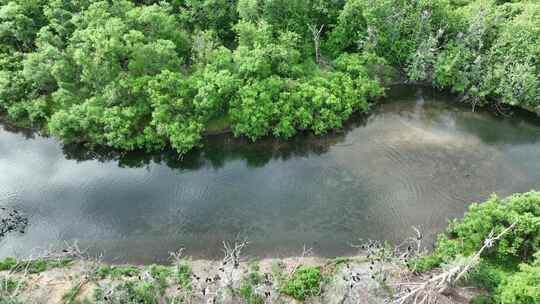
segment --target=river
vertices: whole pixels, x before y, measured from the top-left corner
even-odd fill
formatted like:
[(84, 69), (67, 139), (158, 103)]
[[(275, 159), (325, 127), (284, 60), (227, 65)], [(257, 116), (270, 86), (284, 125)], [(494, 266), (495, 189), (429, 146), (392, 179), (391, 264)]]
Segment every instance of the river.
[(395, 86), (369, 116), (353, 118), (341, 132), (319, 137), (305, 134), (288, 141), (268, 139), (253, 143), (227, 135), (208, 137), (203, 147), (181, 158), (169, 151), (151, 155), (140, 152), (89, 151), (77, 146), (63, 146), (57, 139), (0, 126), (0, 206), (15, 208), (27, 216), (29, 224), (24, 233), (14, 232), (0, 240), (0, 257), (36, 255), (46, 249), (61, 248), (67, 242), (75, 241), (90, 254), (103, 253), (107, 261), (139, 263), (166, 262), (169, 252), (184, 246), (186, 254), (198, 258), (220, 258), (222, 241), (245, 237), (251, 240), (247, 254), (259, 257), (278, 257), (300, 255), (304, 246), (311, 247), (316, 255), (325, 256), (354, 254), (354, 249), (349, 245), (361, 239), (382, 239), (396, 242), (412, 234), (411, 226), (422, 227), (427, 245), (446, 227), (448, 220), (462, 216), (470, 202), (484, 200), (494, 193), (503, 196), (516, 192), (540, 189), (540, 125), (534, 114), (516, 113), (510, 117), (497, 116), (487, 110), (472, 112), (470, 107), (457, 103), (455, 97), (422, 87)]

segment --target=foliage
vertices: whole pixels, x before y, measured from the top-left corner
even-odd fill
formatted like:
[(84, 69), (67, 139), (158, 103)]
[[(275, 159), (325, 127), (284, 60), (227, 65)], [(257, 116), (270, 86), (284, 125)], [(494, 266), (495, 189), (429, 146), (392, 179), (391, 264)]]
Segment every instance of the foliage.
[(7, 257), (2, 260), (0, 260), (0, 271), (8, 271), (14, 268), (18, 263), (16, 259), (11, 257)]
[(19, 298), (20, 293), (26, 288), (26, 282), (12, 278), (8, 277), (0, 277), (0, 304), (19, 304), (23, 303)]
[(494, 303), (492, 298), (488, 296), (483, 296), (484, 295), (480, 296), (476, 296), (471, 299), (470, 303), (473, 304), (492, 304)]
[(507, 267), (506, 268), (500, 265), (495, 264), (484, 261), (481, 261), (471, 274), (469, 280), (472, 284), (481, 288), (488, 290), (492, 292), (497, 289), (497, 288), (512, 269)]
[(536, 304), (540, 303), (540, 251), (536, 255), (536, 259), (534, 263), (530, 265), (524, 263), (519, 266), (519, 271), (505, 279), (497, 292), (497, 298), (502, 303), (525, 303)]
[(495, 284), (493, 277), (500, 277), (497, 273), (501, 271), (507, 271), (508, 267), (515, 267), (521, 261), (528, 262), (532, 260), (533, 254), (539, 251), (540, 223), (540, 192), (531, 191), (523, 194), (518, 194), (502, 199), (494, 195), (485, 202), (480, 204), (476, 203), (471, 204), (468, 211), (463, 219), (451, 221), (446, 234), (439, 235), (434, 253), (417, 259), (409, 264), (417, 271), (424, 272), (437, 266), (444, 262), (449, 262), (457, 255), (468, 256), (473, 254), (482, 246), (484, 241), (492, 231), (496, 234), (515, 222), (516, 226), (499, 241), (497, 245), (485, 251), (477, 274), (485, 287), (492, 287), (500, 282), (500, 279), (495, 279)]
[(134, 266), (130, 265), (123, 265), (113, 266), (105, 265), (101, 265), (98, 269), (97, 271), (99, 276), (103, 278), (109, 276), (114, 279), (120, 278), (123, 277), (132, 277), (139, 274), (141, 270)]
[(191, 268), (186, 260), (182, 260), (177, 266), (176, 264), (176, 277), (179, 284), (183, 289), (190, 290), (192, 289), (192, 272)]
[(82, 285), (78, 284), (69, 289), (69, 291), (62, 296), (62, 300), (64, 304), (77, 304), (77, 302), (76, 298), (80, 292), (82, 287), (80, 286)]
[(99, 288), (95, 295), (95, 303), (112, 303), (116, 304), (125, 303), (157, 304), (162, 295), (159, 286), (150, 282), (142, 281), (132, 281), (126, 281), (121, 284), (117, 285), (113, 288), (112, 296), (105, 295), (103, 290)]
[(226, 0), (186, 0), (182, 1), (177, 1), (183, 4), (179, 7), (179, 13), (181, 22), (184, 27), (192, 31), (195, 30), (216, 30), (221, 41), (225, 43), (233, 44), (234, 38), (234, 33), (232, 30), (232, 26), (237, 22), (238, 16), (236, 9), (236, 0), (232, 1)]
[[(457, 0), (334, 0), (330, 1), (248, 0), (171, 0), (117, 1), (14, 0), (0, 2), (0, 113), (18, 124), (43, 130), (69, 143), (84, 143), (90, 147), (104, 146), (124, 150), (159, 150), (170, 145), (182, 155), (199, 146), (204, 132), (214, 130), (221, 117), (229, 117), (219, 127), (227, 126), (237, 136), (245, 136), (254, 140), (267, 136), (288, 138), (305, 131), (321, 134), (340, 128), (352, 113), (369, 111), (370, 102), (383, 94), (380, 82), (371, 71), (376, 67), (391, 65), (406, 72), (411, 80), (427, 82), (459, 93), (473, 104), (502, 103), (540, 112), (540, 5), (537, 1)], [(315, 44), (322, 46), (322, 60), (315, 61)], [(320, 37), (314, 37), (313, 28), (321, 29)]]
[(485, 255), (485, 259), (498, 262), (502, 264), (512, 264), (518, 261), (531, 261), (533, 254), (540, 250), (540, 192), (532, 192), (514, 195), (504, 199), (493, 196), (483, 204), (472, 204), (463, 220), (456, 220), (449, 224), (448, 235), (441, 235), (438, 240), (437, 247), (437, 254), (443, 258), (455, 256), (457, 254), (470, 255), (479, 249), (491, 231), (499, 233), (506, 227), (515, 222), (516, 226), (498, 242), (497, 246), (492, 247)]
[(18, 289), (24, 289), (25, 285), (27, 284), (23, 281), (7, 277), (4, 277), (0, 279), (0, 291), (7, 293), (12, 293), (16, 291)]
[(442, 263), (442, 261), (441, 257), (435, 254), (430, 254), (422, 256), (416, 258), (411, 261), (408, 261), (407, 266), (412, 270), (418, 272), (426, 272), (438, 266)]
[(320, 294), (320, 286), (322, 279), (321, 271), (320, 267), (304, 266), (300, 266), (295, 270), (293, 274), (282, 283), (281, 292), (289, 295), (299, 300), (303, 300), (311, 296), (315, 296)]
[(468, 277), (468, 283), (489, 290), (494, 296), (492, 300), (496, 303), (540, 303), (540, 294), (538, 290), (540, 268), (540, 192), (531, 191), (523, 194), (517, 194), (501, 199), (494, 195), (484, 203), (470, 205), (469, 210), (463, 219), (451, 222), (446, 234), (439, 235), (434, 253), (420, 258), (411, 265), (414, 270), (422, 272), (443, 264), (451, 263), (459, 256), (472, 256), (480, 249), (492, 231), (497, 234), (514, 223), (514, 227), (493, 245), (485, 250), (480, 258), (480, 262)]
[(238, 291), (240, 296), (244, 300), (246, 304), (261, 304), (265, 303), (264, 299), (259, 295), (255, 293), (252, 286), (249, 282), (245, 281), (243, 285), (240, 287)]
[(105, 284), (96, 290), (94, 296), (95, 303), (133, 303), (156, 304), (160, 302), (169, 286), (169, 278), (173, 275), (173, 271), (170, 267), (159, 265), (151, 265), (146, 268), (144, 272), (135, 266), (128, 265), (124, 266), (102, 266), (97, 270), (103, 279), (110, 274), (111, 279), (116, 280), (120, 284)]
[(18, 261), (11, 257), (7, 257), (3, 260), (0, 260), (0, 271), (7, 271), (35, 273), (40, 273), (49, 269), (66, 267), (73, 263), (73, 259), (68, 257), (63, 258), (51, 259), (42, 259), (26, 260)]
[(149, 268), (149, 272), (150, 274), (154, 279), (162, 291), (166, 289), (169, 286), (168, 279), (173, 273), (172, 269), (166, 266), (160, 265), (151, 265)]
[[(540, 5), (533, 1), (523, 1), (500, 4), (500, 1), (490, 0), (476, 0), (455, 9), (453, 14), (447, 11), (447, 19), (451, 21), (445, 26), (437, 25), (424, 34), (426, 38), (420, 43), (411, 59), (411, 63), (408, 67), (409, 76), (414, 79), (428, 81), (437, 86), (449, 88), (454, 91), (463, 93), (466, 98), (476, 104), (491, 102), (504, 103), (532, 110), (538, 109), (540, 85), (538, 58), (540, 41)], [(454, 31), (449, 31), (448, 27), (454, 27)]]
[[(343, 122), (355, 111), (369, 111), (368, 99), (383, 95), (383, 91), (378, 82), (369, 78), (368, 71), (361, 64), (366, 62), (368, 56), (355, 54), (346, 54), (336, 59), (336, 69), (331, 72), (322, 72), (309, 78), (292, 79), (285, 76), (294, 76), (296, 72), (290, 68), (285, 71), (281, 69), (283, 77), (273, 76), (248, 82), (239, 94), (238, 98), (231, 101), (231, 119), (233, 130), (237, 135), (245, 135), (254, 140), (261, 137), (271, 134), (278, 137), (289, 138), (295, 135), (298, 131), (311, 130), (316, 134), (324, 134), (329, 130), (342, 128)], [(276, 68), (277, 75), (280, 69)]]

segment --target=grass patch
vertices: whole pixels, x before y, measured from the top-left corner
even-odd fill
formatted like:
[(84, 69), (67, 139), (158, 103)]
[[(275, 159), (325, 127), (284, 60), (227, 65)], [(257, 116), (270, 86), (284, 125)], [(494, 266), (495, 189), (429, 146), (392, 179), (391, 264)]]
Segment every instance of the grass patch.
[(157, 304), (160, 303), (160, 299), (164, 293), (159, 287), (159, 286), (150, 282), (136, 281), (127, 281), (115, 287), (112, 295), (106, 295), (102, 288), (95, 291), (94, 298), (96, 304), (125, 303)]
[(17, 264), (17, 260), (15, 258), (9, 257), (4, 258), (6, 259), (0, 260), (0, 271), (8, 271), (14, 268)]
[(27, 271), (34, 274), (43, 272), (49, 269), (67, 267), (73, 264), (74, 259), (70, 258), (50, 259), (51, 260), (40, 259), (25, 261), (17, 261), (15, 258), (8, 257), (0, 261), (0, 271), (9, 271), (20, 272)]
[(280, 289), (280, 291), (295, 298), (299, 300), (304, 300), (308, 297), (320, 295), (320, 285), (322, 280), (322, 276), (320, 267), (308, 266), (300, 266), (290, 277), (285, 279)]
[(173, 275), (173, 270), (169, 267), (164, 266), (160, 265), (152, 265), (149, 267), (149, 271), (152, 276), (156, 281), (158, 283), (160, 290), (164, 290), (169, 286), (168, 282), (168, 278)]
[(438, 256), (434, 254), (428, 254), (411, 260), (407, 262), (407, 266), (410, 270), (421, 273), (426, 272), (437, 267), (442, 263), (442, 259)]
[(242, 299), (248, 304), (264, 304), (264, 299), (259, 295), (254, 292), (253, 287), (248, 281), (245, 281), (241, 288), (239, 290), (239, 294)]
[(18, 299), (19, 292), (26, 288), (26, 283), (23, 281), (10, 278), (2, 277), (4, 278), (0, 278), (0, 304), (22, 304), (23, 302)]
[(473, 298), (472, 298), (470, 302), (470, 304), (493, 304), (494, 302), (494, 301), (491, 297), (487, 296), (477, 296)]
[(140, 269), (134, 266), (129, 265), (126, 265), (122, 266), (115, 266), (111, 267), (111, 271), (110, 273), (111, 277), (116, 278), (123, 277), (121, 276), (126, 276), (130, 277), (138, 275), (140, 273)]
[(63, 295), (62, 300), (64, 304), (76, 304), (80, 303), (76, 300), (76, 298), (80, 292), (82, 287), (80, 284), (76, 284), (78, 285), (72, 287), (67, 293)]
[(188, 261), (184, 260), (181, 260), (176, 267), (176, 278), (181, 287), (187, 290), (191, 290), (192, 288), (192, 271), (190, 266), (189, 265)]
[(491, 263), (485, 261), (481, 261), (475, 269), (475, 270), (471, 272), (468, 278), (468, 283), (477, 287), (485, 289), (491, 292), (495, 291), (505, 278), (509, 276), (512, 272), (516, 272), (508, 269), (504, 269), (502, 266)]
[(22, 290), (26, 287), (26, 283), (23, 281), (11, 278), (0, 278), (0, 290), (2, 294), (7, 293), (12, 293), (16, 291), (18, 288), (18, 290)]

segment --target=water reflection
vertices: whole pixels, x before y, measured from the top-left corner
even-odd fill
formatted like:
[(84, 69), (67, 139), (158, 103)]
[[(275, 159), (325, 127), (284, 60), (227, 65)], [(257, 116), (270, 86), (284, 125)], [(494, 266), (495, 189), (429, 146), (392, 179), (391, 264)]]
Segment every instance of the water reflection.
[(284, 161), (296, 157), (305, 157), (321, 155), (327, 152), (330, 147), (343, 142), (347, 131), (365, 124), (366, 120), (360, 114), (347, 123), (343, 129), (323, 136), (317, 136), (307, 133), (301, 134), (288, 141), (271, 138), (263, 138), (254, 143), (247, 138), (235, 138), (232, 134), (211, 136), (203, 139), (203, 148), (196, 148), (186, 155), (180, 156), (173, 150), (168, 148), (158, 153), (149, 153), (142, 151), (125, 152), (101, 147), (90, 150), (83, 145), (77, 144), (62, 145), (62, 151), (67, 159), (80, 161), (97, 160), (101, 162), (115, 161), (119, 167), (132, 168), (139, 168), (148, 166), (153, 163), (158, 164), (164, 164), (173, 169), (190, 170), (205, 168), (211, 168), (218, 169), (223, 167), (227, 161), (244, 160), (247, 166), (253, 168), (262, 167), (272, 160), (279, 160)]
[(290, 141), (267, 139), (254, 143), (229, 136), (217, 136), (206, 139), (202, 149), (195, 150), (181, 159), (172, 151), (153, 154), (138, 152), (128, 153), (104, 149), (91, 151), (80, 146), (59, 144), (56, 140), (5, 129), (0, 131), (0, 206), (16, 207), (29, 215), (29, 227), (25, 235), (13, 234), (0, 241), (0, 257), (13, 254), (28, 255), (36, 247), (61, 246), (64, 240), (77, 240), (93, 252), (105, 252), (109, 260), (136, 262), (165, 261), (168, 252), (183, 246), (195, 257), (219, 258), (221, 241), (241, 235), (251, 239), (250, 255), (292, 255), (300, 253), (303, 243), (312, 246), (319, 255), (335, 255), (352, 253), (348, 243), (360, 238), (399, 240), (407, 235), (411, 225), (422, 225), (430, 238), (445, 227), (447, 220), (462, 215), (469, 202), (484, 199), (494, 191), (501, 195), (538, 188), (540, 179), (540, 129), (535, 119), (518, 114), (511, 118), (499, 118), (485, 112), (472, 113), (467, 106), (455, 104), (452, 97), (426, 88), (400, 87), (390, 92), (387, 102), (377, 107), (372, 115), (351, 120), (342, 132), (321, 137), (304, 134)]

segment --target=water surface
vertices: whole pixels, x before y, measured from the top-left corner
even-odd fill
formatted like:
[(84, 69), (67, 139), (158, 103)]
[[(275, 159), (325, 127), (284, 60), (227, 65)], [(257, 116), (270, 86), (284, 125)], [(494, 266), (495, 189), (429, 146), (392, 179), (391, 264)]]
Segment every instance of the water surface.
[(305, 243), (321, 257), (355, 253), (349, 245), (361, 238), (383, 239), (397, 241), (409, 235), (413, 225), (422, 227), (428, 240), (444, 229), (449, 219), (462, 216), (471, 201), (485, 200), (492, 192), (500, 195), (540, 188), (540, 128), (535, 117), (516, 113), (510, 118), (498, 117), (488, 112), (471, 112), (470, 108), (459, 104), (451, 97), (426, 88), (396, 86), (370, 116), (353, 119), (341, 133), (319, 137), (303, 135), (287, 142), (269, 139), (254, 144), (227, 136), (212, 137), (205, 141), (205, 147), (180, 159), (173, 153), (167, 152), (157, 155), (86, 150), (72, 146), (64, 146), (55, 139), (12, 130), (5, 126), (0, 128), (0, 206), (16, 207), (30, 218), (26, 233), (12, 233), (0, 241), (0, 257), (11, 255), (30, 255), (46, 248), (61, 248), (64, 242), (78, 240), (79, 245), (92, 253), (103, 252), (108, 261), (141, 263), (166, 261), (169, 252), (183, 246), (194, 258), (217, 258), (221, 256), (221, 241), (246, 236), (251, 242), (248, 254), (261, 257), (299, 255)]

